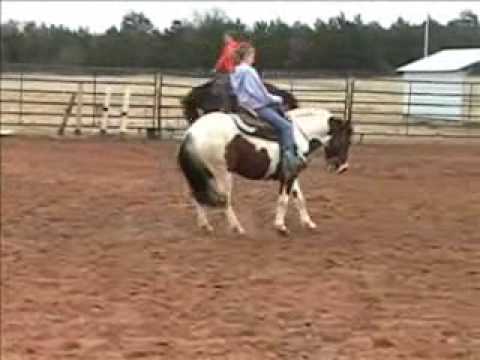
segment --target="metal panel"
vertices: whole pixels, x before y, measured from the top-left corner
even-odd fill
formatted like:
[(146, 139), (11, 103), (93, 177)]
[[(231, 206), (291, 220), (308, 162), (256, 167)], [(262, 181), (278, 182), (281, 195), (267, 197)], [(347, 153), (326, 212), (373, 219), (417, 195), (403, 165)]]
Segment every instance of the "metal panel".
[[(456, 72), (452, 73), (439, 73), (435, 74), (427, 73), (405, 73), (403, 78), (411, 83), (405, 84), (406, 88), (405, 102), (407, 103), (404, 107), (404, 114), (414, 119), (432, 119), (455, 120), (461, 120), (463, 113), (464, 82), (466, 78), (466, 72)], [(437, 81), (440, 83), (432, 83), (427, 81)]]

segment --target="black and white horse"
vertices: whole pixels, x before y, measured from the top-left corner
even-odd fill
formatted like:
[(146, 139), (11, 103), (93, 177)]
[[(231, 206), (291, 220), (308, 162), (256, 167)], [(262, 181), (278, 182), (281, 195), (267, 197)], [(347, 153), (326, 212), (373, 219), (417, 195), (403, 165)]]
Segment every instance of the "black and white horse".
[[(231, 229), (240, 234), (245, 232), (233, 209), (231, 200), (232, 184), (232, 174), (237, 174), (246, 178), (256, 180), (277, 180), (281, 183), (274, 224), (275, 228), (284, 233), (288, 232), (285, 221), (289, 198), (292, 194), (296, 204), (302, 224), (311, 229), (316, 228), (316, 224), (311, 219), (297, 178), (286, 182), (279, 177), (280, 151), (278, 142), (257, 137), (249, 133), (249, 126), (242, 121), (238, 115), (214, 112), (202, 116), (187, 130), (178, 153), (178, 162), (191, 190), (197, 212), (199, 226), (209, 231), (213, 230), (207, 218), (207, 207), (215, 207), (223, 209)], [(288, 115), (293, 122), (294, 136), (298, 149), (307, 159), (316, 148), (324, 147), (327, 164), (330, 170), (342, 173), (348, 168), (348, 156), (352, 132), (352, 123), (334, 117), (331, 112), (321, 109), (302, 109), (289, 110)]]
[[(202, 115), (213, 112), (218, 111), (222, 108), (222, 97), (215, 93), (214, 88), (215, 88), (214, 79), (201, 85), (192, 88), (187, 95), (182, 98), (181, 102), (185, 119), (191, 124), (197, 120)], [(279, 88), (265, 81), (264, 85), (271, 94), (277, 95), (282, 97), (285, 107), (285, 111), (298, 108), (298, 100), (289, 92)]]

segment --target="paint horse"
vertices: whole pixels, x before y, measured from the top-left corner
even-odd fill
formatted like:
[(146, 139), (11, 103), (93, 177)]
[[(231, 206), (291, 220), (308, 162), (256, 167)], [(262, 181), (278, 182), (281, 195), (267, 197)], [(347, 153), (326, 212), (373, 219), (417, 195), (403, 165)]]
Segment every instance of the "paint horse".
[[(202, 115), (213, 112), (218, 111), (222, 108), (222, 97), (214, 92), (214, 79), (204, 84), (192, 88), (192, 89), (187, 95), (182, 98), (181, 102), (185, 119), (191, 124), (193, 123)], [(286, 111), (298, 108), (298, 100), (289, 92), (279, 88), (269, 83), (265, 82), (264, 84), (270, 94), (281, 96), (285, 105), (285, 111)], [(229, 100), (235, 109), (236, 99), (232, 96)]]
[[(274, 226), (281, 233), (288, 234), (285, 220), (290, 194), (293, 196), (303, 226), (314, 230), (317, 226), (312, 220), (307, 209), (305, 200), (297, 177), (286, 181), (280, 178), (280, 151), (277, 136), (269, 125), (255, 117), (255, 114), (228, 114), (220, 112), (214, 112), (201, 116), (186, 132), (178, 153), (177, 160), (192, 192), (197, 215), (198, 226), (210, 232), (214, 230), (207, 219), (207, 207), (220, 208), (224, 211), (230, 228), (240, 234), (246, 233), (236, 215), (232, 206), (232, 175), (236, 174), (252, 180), (275, 180), (280, 182), (280, 191), (277, 204)], [(329, 111), (322, 109), (302, 109), (289, 110), (288, 116), (293, 123), (293, 131), (298, 149), (307, 159), (317, 149), (323, 146), (328, 169), (340, 174), (348, 169), (348, 155), (351, 142), (352, 126), (350, 121), (344, 121), (333, 116)]]

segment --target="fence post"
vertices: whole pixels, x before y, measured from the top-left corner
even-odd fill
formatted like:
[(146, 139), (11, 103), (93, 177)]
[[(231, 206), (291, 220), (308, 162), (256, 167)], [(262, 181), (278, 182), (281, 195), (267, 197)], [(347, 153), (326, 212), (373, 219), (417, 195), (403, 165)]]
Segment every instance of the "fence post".
[(412, 84), (410, 80), (408, 83), (409, 84), (409, 88), (407, 104), (407, 110), (406, 127), (406, 131), (405, 133), (407, 137), (409, 134), (409, 120), (410, 114), (411, 100), (412, 88)]
[(20, 75), (20, 90), (19, 113), (19, 123), (23, 123), (23, 96), (24, 90), (23, 92), (24, 80), (24, 75), (23, 70)]
[(345, 85), (344, 104), (344, 120), (347, 120), (348, 116), (349, 98), (349, 88), (350, 84), (348, 76), (347, 76), (345, 80)]
[(157, 100), (157, 72), (153, 73), (153, 90), (152, 97), (153, 95), (152, 106), (152, 117), (150, 126), (146, 126), (146, 134), (147, 138), (151, 139), (156, 137), (156, 123), (155, 125), (156, 120)]
[(69, 102), (65, 111), (65, 113), (57, 133), (59, 134), (57, 135), (64, 135), (64, 130), (67, 124), (69, 118), (71, 114), (75, 101), (76, 93), (73, 92), (71, 95)]
[(107, 133), (108, 123), (109, 109), (110, 103), (111, 89), (108, 85), (105, 90), (105, 94), (103, 110), (102, 118), (100, 121), (100, 133), (101, 135), (105, 135)]
[(468, 121), (471, 122), (472, 120), (472, 105), (474, 94), (474, 85), (472, 82), (470, 85), (469, 108), (468, 106)]
[(352, 77), (352, 79), (350, 79), (350, 85), (349, 94), (350, 92), (349, 99), (348, 113), (347, 117), (348, 121), (351, 121), (352, 120), (353, 112), (354, 99), (355, 87), (355, 81)]
[(158, 88), (157, 90), (158, 84), (158, 74), (156, 73), (154, 73), (153, 96), (154, 96), (153, 101), (152, 118), (152, 122), (151, 127), (154, 129), (156, 126), (156, 121), (158, 102)]
[(96, 94), (96, 73), (94, 70), (93, 75), (93, 100), (92, 119), (92, 126), (96, 126), (96, 113), (97, 109)]
[(126, 133), (129, 106), (130, 94), (130, 87), (127, 85), (125, 89), (123, 101), (121, 117), (120, 128), (120, 132), (122, 135)]
[(160, 75), (158, 89), (158, 102), (157, 115), (159, 138), (162, 139), (163, 135), (163, 130), (162, 111), (162, 107), (163, 87), (163, 75), (161, 72)]
[(77, 104), (76, 123), (76, 127), (75, 132), (74, 130), (75, 135), (81, 135), (82, 119), (83, 96), (83, 82), (78, 82), (77, 99)]

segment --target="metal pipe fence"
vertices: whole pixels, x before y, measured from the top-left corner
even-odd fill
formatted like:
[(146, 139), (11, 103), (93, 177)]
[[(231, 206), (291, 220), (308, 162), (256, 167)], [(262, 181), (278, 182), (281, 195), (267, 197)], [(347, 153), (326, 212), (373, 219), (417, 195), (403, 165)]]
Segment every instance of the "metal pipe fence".
[[(182, 110), (180, 100), (191, 88), (207, 80), (206, 76), (186, 76), (182, 74), (152, 72), (147, 74), (107, 75), (95, 70), (91, 75), (82, 74), (49, 76), (25, 73), (1, 73), (0, 126), (58, 128), (62, 123), (71, 98), (76, 93), (71, 117), (76, 116), (77, 121), (64, 124), (67, 129), (81, 127), (91, 131), (100, 130), (99, 124), (105, 113), (104, 103), (107, 92), (111, 97), (106, 128), (110, 131), (127, 130), (144, 131), (148, 134), (157, 134), (161, 137), (174, 136), (184, 131), (187, 126)], [(329, 109), (337, 116), (352, 120), (356, 133), (362, 136), (409, 136), (480, 137), (480, 81), (457, 82), (411, 81), (387, 78), (309, 78), (301, 79), (276, 77), (266, 79), (285, 90), (291, 91), (298, 100), (301, 107), (320, 107)], [(417, 84), (434, 86), (430, 90), (417, 90)], [(460, 85), (463, 91), (454, 91), (448, 88), (453, 85)], [(127, 115), (123, 109), (126, 100)], [(435, 86), (443, 86), (436, 92)]]

